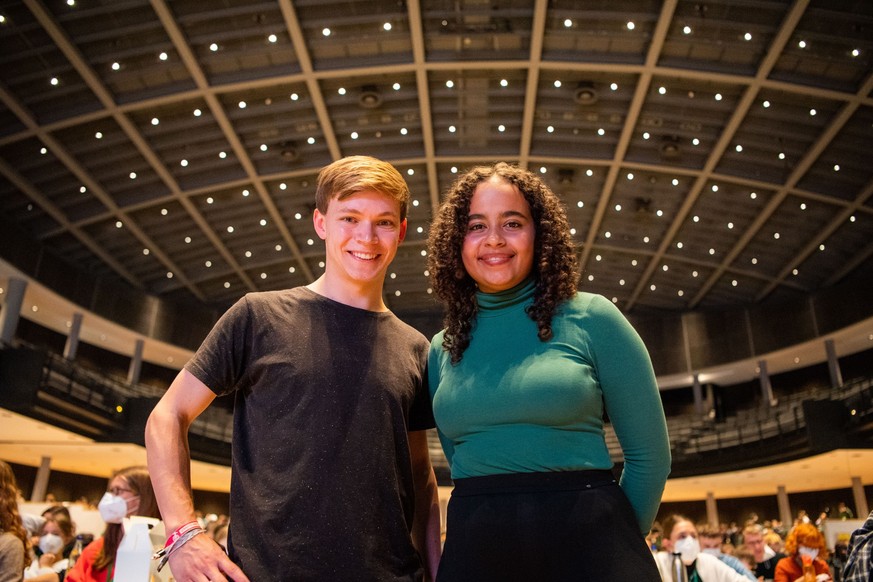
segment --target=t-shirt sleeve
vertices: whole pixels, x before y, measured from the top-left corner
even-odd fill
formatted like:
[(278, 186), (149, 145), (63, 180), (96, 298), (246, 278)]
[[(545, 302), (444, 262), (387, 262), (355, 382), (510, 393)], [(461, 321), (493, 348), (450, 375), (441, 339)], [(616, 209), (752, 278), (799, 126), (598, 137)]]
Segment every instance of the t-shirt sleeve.
[(243, 297), (238, 301), (219, 319), (197, 351), (184, 367), (217, 395), (222, 395), (233, 391), (246, 372), (247, 353), (250, 345), (251, 318), (248, 297)]
[(587, 330), (608, 417), (614, 428), (623, 452), (624, 462), (620, 484), (635, 512), (641, 531), (647, 533), (656, 515), (671, 464), (671, 455), (664, 411), (650, 357), (640, 336), (614, 304), (602, 296), (594, 296), (588, 310), (594, 324)]
[(421, 349), (417, 350), (416, 357), (419, 359), (420, 381), (416, 387), (414, 399), (410, 410), (408, 428), (409, 431), (425, 430), (434, 428), (435, 424), (432, 410), (432, 406), (428, 386), (427, 363), (427, 341), (423, 339)]

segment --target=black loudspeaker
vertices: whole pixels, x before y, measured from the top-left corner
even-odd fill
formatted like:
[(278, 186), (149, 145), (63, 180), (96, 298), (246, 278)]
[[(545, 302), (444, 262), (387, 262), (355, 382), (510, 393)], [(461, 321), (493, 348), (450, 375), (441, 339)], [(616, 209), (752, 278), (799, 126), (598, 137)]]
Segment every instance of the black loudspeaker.
[(47, 356), (45, 351), (23, 348), (9, 348), (0, 350), (0, 405), (11, 410), (21, 412), (29, 412), (35, 404), (38, 390), (42, 378), (43, 370)]
[(802, 404), (807, 430), (807, 434), (810, 446), (814, 451), (824, 452), (849, 446), (849, 438), (847, 432), (849, 417), (848, 411), (842, 402), (829, 400), (805, 400)]

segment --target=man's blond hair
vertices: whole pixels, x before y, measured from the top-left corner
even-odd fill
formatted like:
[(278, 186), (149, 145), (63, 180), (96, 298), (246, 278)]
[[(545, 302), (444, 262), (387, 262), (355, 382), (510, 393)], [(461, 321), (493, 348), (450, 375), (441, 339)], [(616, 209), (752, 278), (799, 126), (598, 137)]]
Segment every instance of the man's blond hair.
[(389, 163), (369, 156), (350, 156), (338, 160), (323, 168), (318, 175), (316, 186), (316, 207), (322, 214), (326, 213), (331, 200), (336, 199), (340, 200), (362, 191), (375, 191), (386, 195), (400, 203), (400, 220), (406, 219), (410, 192), (407, 184), (397, 169)]

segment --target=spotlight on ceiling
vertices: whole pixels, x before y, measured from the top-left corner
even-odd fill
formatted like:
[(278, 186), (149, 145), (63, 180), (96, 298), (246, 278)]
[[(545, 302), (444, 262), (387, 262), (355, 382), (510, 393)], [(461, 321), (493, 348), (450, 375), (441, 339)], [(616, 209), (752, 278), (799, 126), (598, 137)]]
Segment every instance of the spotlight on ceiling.
[(574, 92), (574, 100), (577, 104), (584, 105), (591, 105), (597, 102), (599, 98), (599, 95), (592, 82), (583, 81), (579, 82)]
[(665, 159), (676, 159), (680, 157), (682, 152), (680, 144), (680, 137), (673, 135), (671, 136), (666, 136), (662, 137), (661, 143), (659, 150), (661, 157)]
[(371, 109), (379, 107), (382, 102), (382, 97), (375, 85), (366, 85), (361, 88), (361, 91), (359, 97), (359, 103), (362, 108)]
[(299, 152), (294, 142), (290, 141), (284, 141), (279, 144), (280, 150), (280, 155), (284, 162), (293, 162), (299, 160)]
[(558, 183), (563, 185), (567, 185), (572, 184), (574, 179), (575, 171), (571, 168), (558, 168)]

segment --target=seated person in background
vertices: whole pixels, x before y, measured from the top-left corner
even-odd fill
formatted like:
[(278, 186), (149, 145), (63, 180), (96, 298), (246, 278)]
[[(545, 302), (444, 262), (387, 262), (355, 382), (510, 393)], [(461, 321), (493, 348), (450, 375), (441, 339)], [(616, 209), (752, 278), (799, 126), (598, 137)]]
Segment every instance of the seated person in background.
[(804, 575), (804, 558), (808, 558), (811, 562), (815, 572), (817, 582), (823, 582), (832, 580), (830, 569), (826, 561), (828, 554), (823, 535), (813, 524), (800, 522), (788, 534), (785, 544), (787, 556), (778, 561), (775, 569), (774, 582), (805, 582)]
[(674, 582), (671, 567), (674, 552), (680, 553), (688, 575), (688, 580), (699, 580), (705, 582), (748, 582), (747, 578), (736, 572), (717, 558), (707, 553), (701, 553), (698, 533), (694, 524), (688, 519), (679, 515), (670, 515), (663, 523), (663, 550), (655, 555), (657, 565), (663, 582)]
[(871, 512), (862, 526), (853, 532), (849, 543), (847, 559), (842, 574), (842, 582), (873, 582), (873, 561), (870, 556), (873, 552), (873, 512)]
[(716, 557), (735, 571), (750, 580), (757, 581), (757, 577), (738, 559), (732, 555), (723, 552), (722, 547), (724, 543), (724, 534), (717, 529), (707, 525), (698, 529), (699, 536), (698, 537), (702, 552), (712, 555)]
[(43, 532), (34, 546), (34, 552), (36, 556), (31, 565), (25, 572), (25, 579), (35, 582), (52, 582), (56, 580), (64, 580), (70, 553), (75, 544), (76, 532), (68, 510), (62, 506), (57, 506), (48, 509), (42, 514), (46, 521), (43, 527)]
[(764, 542), (775, 554), (784, 553), (784, 542), (783, 538), (779, 534), (774, 531), (769, 531), (764, 534)]
[[(736, 548), (733, 554), (750, 572), (754, 573), (756, 569), (756, 564), (753, 551), (744, 544)], [(758, 580), (757, 576), (754, 580)]]
[(753, 553), (756, 564), (755, 574), (761, 579), (765, 580), (774, 580), (776, 564), (786, 555), (775, 552), (764, 542), (764, 531), (761, 525), (757, 524), (751, 524), (744, 528), (743, 533), (743, 544), (747, 546)]

